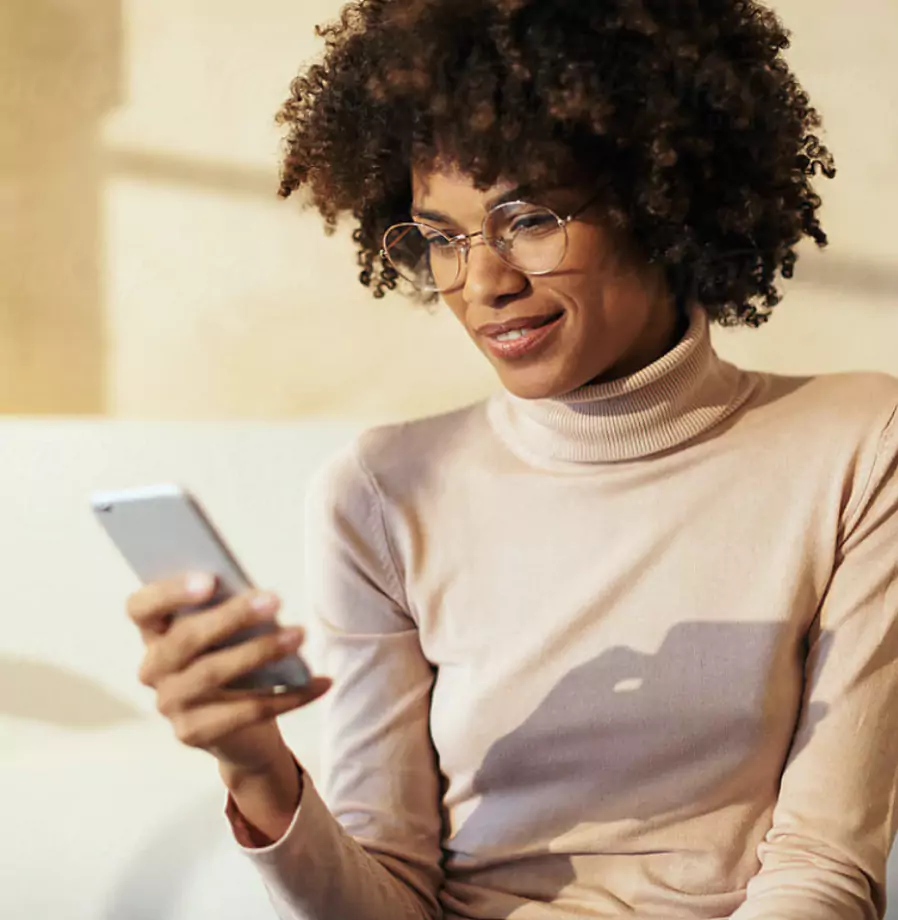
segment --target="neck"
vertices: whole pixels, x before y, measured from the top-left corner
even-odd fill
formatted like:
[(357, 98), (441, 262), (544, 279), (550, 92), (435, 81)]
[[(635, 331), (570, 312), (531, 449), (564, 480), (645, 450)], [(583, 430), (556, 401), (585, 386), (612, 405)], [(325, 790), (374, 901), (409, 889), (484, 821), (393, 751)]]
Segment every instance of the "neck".
[(626, 355), (612, 367), (588, 382), (585, 386), (592, 386), (605, 383), (610, 383), (621, 378), (631, 376), (658, 360), (674, 348), (681, 341), (688, 331), (690, 324), (689, 310), (671, 301), (668, 309), (659, 308), (651, 314), (657, 318), (634, 351)]
[(742, 406), (756, 387), (756, 378), (721, 360), (713, 350), (707, 314), (699, 306), (689, 308), (687, 328), (682, 335), (676, 334), (674, 345), (653, 362), (628, 375), (593, 382), (561, 397), (527, 401), (505, 391), (491, 401), (489, 412), (494, 429), (517, 454), (533, 464), (552, 467), (626, 461), (641, 458), (678, 447), (710, 430)]

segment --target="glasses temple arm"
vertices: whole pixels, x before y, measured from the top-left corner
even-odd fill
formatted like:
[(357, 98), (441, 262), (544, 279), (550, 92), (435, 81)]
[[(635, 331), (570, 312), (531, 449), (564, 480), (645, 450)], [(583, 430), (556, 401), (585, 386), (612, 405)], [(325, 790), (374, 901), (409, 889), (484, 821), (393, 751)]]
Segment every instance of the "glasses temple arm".
[(564, 219), (565, 224), (574, 220), (595, 203), (601, 196), (602, 192), (596, 192), (582, 205)]

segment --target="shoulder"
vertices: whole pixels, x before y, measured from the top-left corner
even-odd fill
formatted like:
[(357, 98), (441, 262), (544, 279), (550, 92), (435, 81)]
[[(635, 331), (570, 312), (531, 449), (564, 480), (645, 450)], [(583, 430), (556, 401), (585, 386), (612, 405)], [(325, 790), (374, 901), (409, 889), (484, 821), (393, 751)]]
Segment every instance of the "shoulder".
[(749, 421), (755, 448), (767, 454), (778, 469), (819, 483), (823, 494), (837, 493), (843, 508), (843, 519), (850, 522), (865, 507), (870, 497), (886, 482), (895, 482), (898, 465), (898, 379), (883, 373), (853, 372), (802, 378), (765, 374), (750, 416), (754, 416), (757, 427)]
[(870, 372), (851, 372), (828, 374), (802, 378), (771, 374), (761, 374), (762, 382), (755, 407), (769, 421), (812, 442), (820, 438), (829, 443), (862, 448), (878, 445), (893, 427), (898, 405), (898, 378), (884, 373)]
[(309, 491), (326, 504), (375, 501), (383, 488), (391, 492), (414, 490), (415, 486), (440, 477), (457, 464), (460, 458), (472, 444), (476, 444), (485, 424), (485, 403), (481, 402), (458, 410), (411, 421), (373, 427), (364, 430), (321, 466), (313, 478)]
[(472, 446), (477, 444), (485, 422), (485, 403), (481, 402), (454, 411), (402, 423), (369, 429), (361, 435), (356, 444), (356, 450), (362, 464), (377, 479), (391, 479), (398, 475), (407, 479), (424, 474), (437, 468), (444, 471)]
[(898, 377), (883, 373), (871, 372), (852, 372), (848, 373), (824, 374), (811, 378), (810, 392), (821, 404), (829, 407), (831, 411), (845, 410), (870, 414), (891, 413), (898, 405)]

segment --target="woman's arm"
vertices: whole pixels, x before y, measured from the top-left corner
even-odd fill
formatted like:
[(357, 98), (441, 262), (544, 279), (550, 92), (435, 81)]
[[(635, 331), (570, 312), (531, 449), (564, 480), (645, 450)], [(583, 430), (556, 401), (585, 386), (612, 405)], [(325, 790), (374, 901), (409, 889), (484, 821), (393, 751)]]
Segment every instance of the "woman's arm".
[(220, 775), (230, 794), (228, 814), (233, 824), (238, 841), (246, 848), (258, 848), (270, 846), (285, 835), (291, 824), (301, 801), (303, 778), (302, 770), (285, 744), (281, 744), (279, 753), (266, 768), (252, 771), (219, 765)]
[[(282, 919), (327, 920), (344, 917), (356, 920), (422, 920), (440, 917), (438, 894), (442, 884), (440, 786), (436, 756), (430, 739), (429, 710), (434, 674), (421, 649), (416, 625), (408, 614), (403, 585), (392, 556), (376, 486), (354, 451), (342, 455), (310, 492), (307, 523), (306, 595), (320, 662), (335, 684), (323, 704), (325, 782), (322, 797), (309, 777), (285, 766), (278, 778), (242, 778), (245, 808), (272, 829), (288, 818), (284, 835), (267, 847), (267, 835), (254, 836), (250, 814), (240, 814), (234, 799), (228, 806), (236, 834), (259, 869)], [(287, 817), (287, 802), (301, 792), (300, 807)]]
[(845, 525), (837, 564), (811, 635), (803, 713), (784, 774), (771, 829), (758, 851), (763, 868), (748, 886), (747, 900), (730, 920), (871, 920), (884, 916), (885, 866), (896, 831), (898, 788), (898, 420), (893, 414), (886, 427), (863, 495)]

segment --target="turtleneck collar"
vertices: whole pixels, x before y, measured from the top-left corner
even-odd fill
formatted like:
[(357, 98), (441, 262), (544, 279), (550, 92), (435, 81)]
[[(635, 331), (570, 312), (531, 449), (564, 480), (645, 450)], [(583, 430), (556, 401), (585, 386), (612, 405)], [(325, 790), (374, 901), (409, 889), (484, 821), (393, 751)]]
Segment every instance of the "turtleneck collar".
[(653, 363), (634, 374), (610, 382), (584, 386), (558, 398), (525, 400), (504, 391), (489, 401), (488, 414), (494, 429), (512, 450), (527, 461), (539, 465), (607, 463), (634, 460), (675, 448), (703, 434), (739, 409), (753, 393), (758, 378), (720, 359), (712, 347), (708, 316), (702, 307), (692, 306), (687, 333), (675, 347)]

